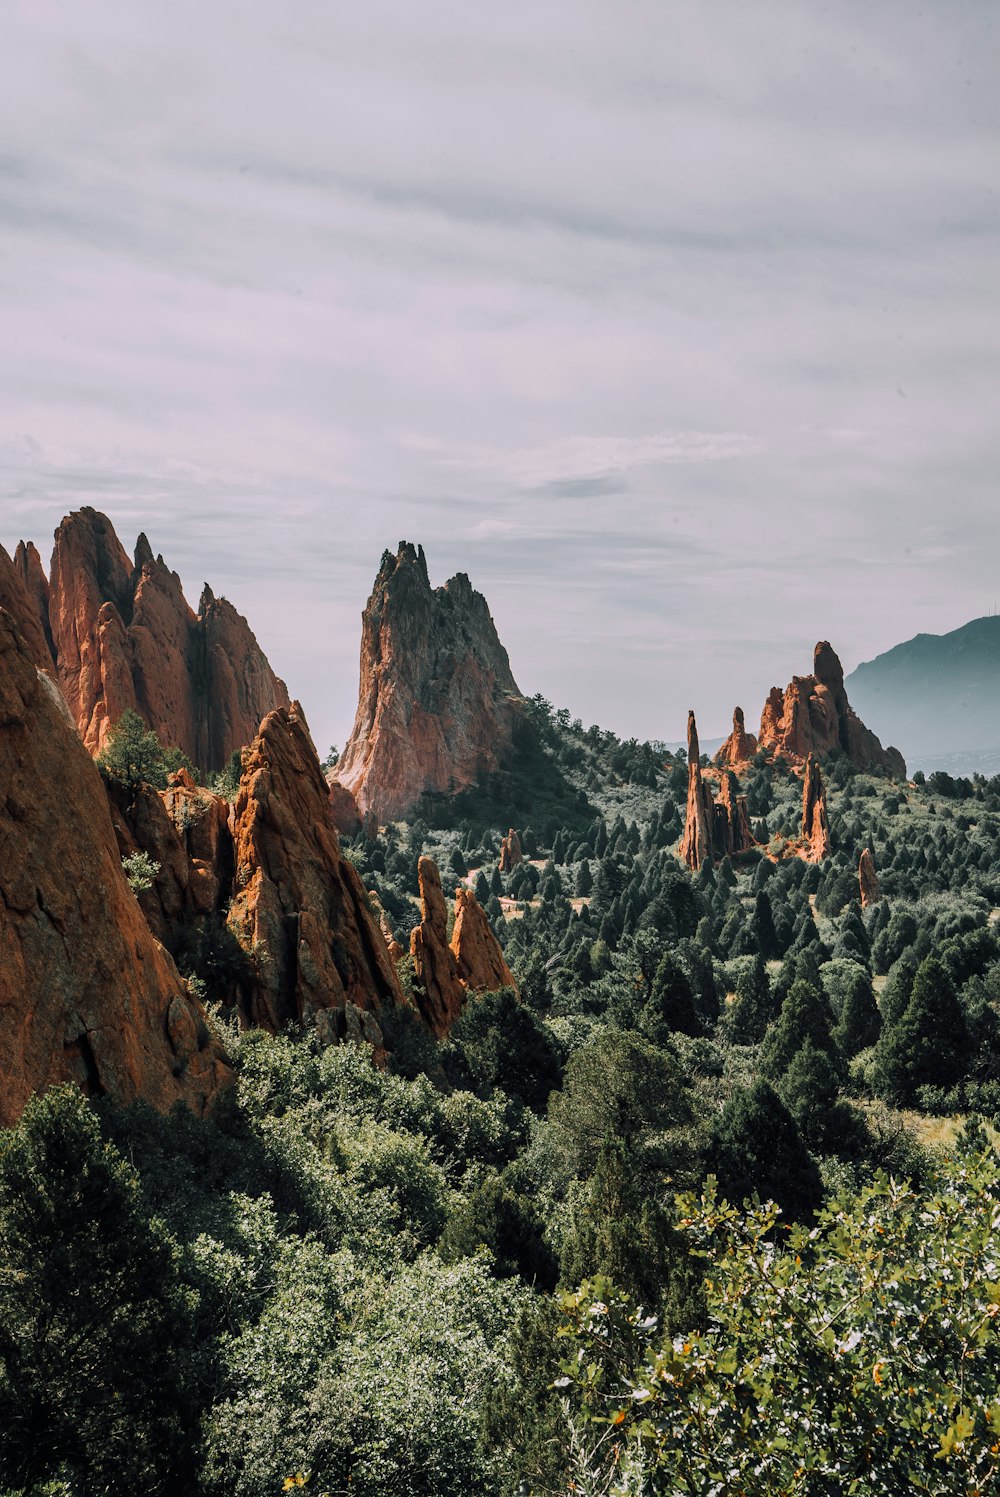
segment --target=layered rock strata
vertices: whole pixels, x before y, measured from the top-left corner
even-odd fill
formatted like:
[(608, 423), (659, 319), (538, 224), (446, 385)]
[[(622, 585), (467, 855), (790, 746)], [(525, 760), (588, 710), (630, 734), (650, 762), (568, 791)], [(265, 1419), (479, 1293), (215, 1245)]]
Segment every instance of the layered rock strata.
[[(206, 584), (196, 615), (185, 600), (180, 581), (140, 534), (133, 561), (128, 557), (107, 517), (88, 507), (68, 515), (57, 529), (48, 582), (34, 547), (19, 545), (14, 561), (23, 597), (44, 642), (31, 644), (35, 662), (53, 668), (85, 744), (94, 754), (100, 750), (111, 727), (127, 708), (138, 712), (166, 746), (178, 746), (202, 769), (223, 769), (232, 752), (250, 741), (266, 712), (289, 703), (285, 685), (274, 675), (246, 620), (224, 599), (216, 599)], [(0, 590), (6, 574), (0, 557)], [(21, 611), (13, 610), (24, 631)]]
[(875, 734), (865, 726), (848, 702), (841, 662), (828, 642), (820, 641), (815, 647), (813, 675), (793, 678), (783, 693), (779, 687), (772, 688), (762, 712), (758, 745), (801, 767), (812, 753), (819, 759), (838, 747), (860, 770), (879, 769), (897, 778), (905, 778), (905, 763), (899, 751), (891, 747), (884, 749)]
[(807, 860), (817, 862), (826, 857), (830, 849), (830, 834), (825, 790), (818, 762), (814, 755), (810, 754), (807, 759), (803, 777), (803, 805), (801, 831), (806, 846), (805, 853)]
[(351, 794), (362, 817), (372, 813), (379, 823), (406, 816), (425, 793), (452, 794), (478, 783), (506, 762), (525, 719), (525, 706), (486, 602), (462, 572), (438, 589), (431, 588), (423, 549), (402, 541), (395, 556), (386, 552), (363, 615), (358, 709), (351, 737), (330, 779)]
[(25, 639), (9, 613), (0, 610), (0, 1049), (5, 1082), (0, 1091), (0, 1125), (14, 1124), (31, 1094), (61, 1082), (76, 1081), (87, 1091), (125, 1104), (141, 1098), (164, 1111), (180, 1100), (201, 1114), (231, 1078), (229, 1064), (167, 953), (155, 939), (125, 879), (99, 773), (67, 718), (54, 681), (39, 672)]

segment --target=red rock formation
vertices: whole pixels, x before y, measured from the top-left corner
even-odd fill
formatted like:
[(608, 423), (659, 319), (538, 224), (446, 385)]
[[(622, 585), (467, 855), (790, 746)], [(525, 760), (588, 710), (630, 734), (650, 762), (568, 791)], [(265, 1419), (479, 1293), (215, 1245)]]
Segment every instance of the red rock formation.
[[(360, 829), (362, 824), (356, 803), (349, 791), (328, 775), (329, 806), (331, 818), (340, 833), (351, 836)], [(373, 834), (377, 834), (377, 821), (373, 828)]]
[(710, 784), (703, 778), (700, 762), (700, 750), (694, 712), (690, 710), (688, 718), (688, 789), (685, 826), (681, 844), (681, 856), (689, 868), (697, 870), (714, 855), (714, 800)]
[(167, 954), (152, 935), (124, 877), (100, 776), (69, 721), (55, 684), (38, 670), (10, 615), (0, 611), (0, 866), (0, 1045), (5, 1083), (0, 1088), (0, 1124), (13, 1124), (32, 1093), (69, 1079), (124, 1104), (141, 1097), (162, 1110), (181, 1100), (201, 1113), (230, 1078), (229, 1065)]
[(454, 925), (451, 946), (459, 978), (467, 990), (477, 992), (493, 992), (505, 986), (518, 991), (517, 983), (507, 964), (501, 947), (473, 891), (460, 886), (456, 892)]
[(521, 842), (518, 834), (514, 828), (510, 828), (501, 842), (499, 862), (500, 873), (509, 873), (514, 867), (523, 862), (523, 854)]
[(720, 775), (720, 794), (713, 807), (713, 840), (715, 857), (720, 859), (726, 855), (733, 856), (749, 850), (756, 845), (751, 829), (746, 796), (739, 794), (736, 776), (730, 769)]
[[(178, 576), (152, 550), (144, 534), (139, 536), (133, 566), (106, 516), (86, 507), (66, 517), (56, 531), (48, 598), (50, 634), (60, 684), (88, 749), (99, 751), (109, 730), (127, 707), (138, 712), (166, 746), (176, 745), (204, 769), (223, 769), (233, 751), (251, 740), (266, 712), (289, 702), (284, 684), (274, 676), (248, 625), (228, 602), (216, 599), (206, 585), (197, 616), (186, 603)], [(40, 573), (26, 553), (26, 564), (38, 593)]]
[(825, 791), (818, 762), (814, 755), (810, 754), (807, 759), (803, 780), (802, 836), (807, 845), (804, 855), (808, 861), (821, 861), (830, 851), (830, 836)]
[(32, 542), (19, 541), (13, 560), (45, 638), (50, 659), (44, 668), (51, 669), (55, 659), (55, 655), (49, 620), (49, 586), (38, 551)]
[(143, 851), (159, 866), (151, 887), (136, 896), (153, 933), (169, 949), (176, 952), (180, 930), (205, 916), (220, 915), (232, 892), (234, 856), (227, 801), (196, 785), (183, 769), (170, 777), (167, 790), (162, 793), (146, 785), (133, 792), (113, 783), (106, 787), (120, 853), (124, 857)]
[(456, 893), (454, 926), (450, 945), (447, 937), (448, 914), (437, 865), (431, 857), (420, 856), (418, 868), (422, 921), (411, 933), (410, 951), (418, 981), (418, 1003), (422, 1016), (438, 1038), (444, 1038), (463, 1009), (467, 992), (494, 991), (504, 986), (519, 990), (484, 911), (471, 890), (461, 886)]
[(880, 888), (873, 857), (871, 850), (865, 847), (860, 856), (858, 874), (861, 905), (865, 908), (879, 901), (881, 897)]
[(53, 665), (46, 638), (36, 608), (35, 603), (25, 584), (21, 569), (0, 545), (0, 607), (12, 617), (21, 633), (31, 658), (37, 668), (51, 672)]
[(484, 598), (473, 590), (466, 574), (457, 574), (443, 588), (431, 589), (423, 550), (402, 542), (395, 557), (386, 552), (363, 616), (358, 710), (350, 740), (331, 777), (351, 793), (362, 816), (372, 811), (381, 823), (407, 815), (424, 793), (452, 794), (474, 784), (506, 761), (524, 719), (525, 707)]
[(429, 856), (420, 856), (418, 863), (418, 873), (422, 922), (411, 931), (410, 950), (419, 984), (418, 1004), (423, 1017), (438, 1038), (443, 1038), (461, 1012), (465, 997), (465, 988), (460, 979), (455, 956), (448, 942), (447, 925), (447, 908), (436, 863)]
[(859, 769), (881, 769), (897, 778), (905, 778), (905, 764), (897, 749), (883, 749), (879, 740), (859, 719), (848, 702), (841, 663), (828, 642), (820, 641), (815, 648), (813, 675), (794, 678), (783, 694), (778, 687), (772, 688), (762, 713), (759, 740), (759, 746), (800, 765), (812, 754), (821, 757), (839, 747)]
[(329, 814), (327, 786), (300, 707), (270, 712), (244, 757), (242, 778), (231, 819), (235, 848), (235, 894), (228, 917), (229, 927), (251, 960), (254, 974), (243, 997), (243, 1015), (249, 1022), (275, 1031), (288, 1021), (329, 1014), (323, 1029), (331, 1039), (345, 1036), (352, 1021), (374, 1034), (374, 1026), (347, 1007), (376, 1016), (382, 1005), (402, 1001), (397, 975), (357, 872), (340, 853), (337, 833)]
[(744, 768), (752, 761), (758, 750), (758, 742), (754, 736), (746, 733), (744, 715), (742, 707), (735, 707), (733, 717), (733, 730), (715, 756), (715, 762), (718, 766), (739, 771)]

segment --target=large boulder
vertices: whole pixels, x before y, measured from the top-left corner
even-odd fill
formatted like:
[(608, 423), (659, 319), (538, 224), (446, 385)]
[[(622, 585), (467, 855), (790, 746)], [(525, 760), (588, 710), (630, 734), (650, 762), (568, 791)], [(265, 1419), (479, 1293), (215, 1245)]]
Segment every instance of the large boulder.
[(0, 1092), (0, 1124), (12, 1125), (33, 1093), (60, 1082), (76, 1081), (86, 1090), (126, 1104), (140, 1098), (165, 1111), (179, 1099), (201, 1114), (232, 1077), (228, 1063), (166, 951), (153, 936), (125, 878), (100, 775), (70, 722), (54, 681), (37, 670), (31, 651), (10, 614), (0, 610), (0, 1049), (5, 1080)]

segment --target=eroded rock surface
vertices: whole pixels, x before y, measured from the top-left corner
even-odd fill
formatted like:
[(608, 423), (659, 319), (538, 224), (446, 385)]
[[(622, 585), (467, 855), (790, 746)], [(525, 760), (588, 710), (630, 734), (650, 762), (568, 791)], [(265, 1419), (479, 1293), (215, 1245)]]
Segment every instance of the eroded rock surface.
[(685, 823), (680, 852), (687, 866), (694, 870), (700, 869), (706, 860), (715, 861), (747, 850), (755, 845), (750, 825), (746, 797), (739, 793), (736, 777), (732, 770), (723, 770), (719, 776), (719, 797), (716, 801), (711, 779), (700, 766), (700, 750), (694, 713), (688, 712), (688, 790)]
[(808, 860), (817, 862), (826, 857), (830, 849), (830, 833), (825, 790), (819, 765), (815, 755), (809, 754), (806, 763), (803, 778), (802, 836), (806, 844), (805, 855)]
[(501, 842), (499, 861), (500, 873), (507, 873), (523, 861), (523, 852), (520, 838), (515, 828), (510, 828)]
[(462, 886), (456, 891), (454, 925), (450, 942), (448, 938), (448, 911), (436, 862), (426, 855), (419, 858), (418, 873), (422, 920), (411, 932), (410, 952), (418, 982), (418, 1001), (423, 1018), (439, 1038), (444, 1038), (462, 1011), (469, 992), (495, 991), (503, 986), (519, 990), (487, 917), (471, 889)]
[(0, 1088), (0, 1125), (13, 1124), (32, 1094), (58, 1082), (76, 1081), (87, 1090), (125, 1104), (140, 1098), (163, 1110), (180, 1099), (200, 1114), (231, 1079), (230, 1066), (167, 953), (155, 939), (125, 879), (100, 775), (66, 716), (53, 681), (39, 673), (26, 642), (9, 614), (0, 610), (0, 1045), (5, 1083)]
[(423, 549), (402, 541), (395, 556), (386, 551), (363, 617), (358, 708), (350, 741), (330, 778), (350, 792), (362, 818), (372, 812), (379, 823), (406, 816), (425, 793), (451, 794), (476, 784), (506, 761), (525, 716), (525, 707), (486, 602), (462, 572), (438, 589), (430, 586)]
[(330, 816), (328, 790), (302, 711), (296, 704), (269, 713), (243, 760), (243, 774), (231, 818), (235, 858), (235, 892), (227, 923), (251, 961), (253, 974), (242, 1000), (245, 1020), (275, 1031), (288, 1022), (328, 1013), (329, 1038), (345, 1037), (350, 1005), (376, 1019), (382, 1005), (402, 1001), (398, 979), (383, 935), (356, 870), (340, 853), (338, 834)]
[(728, 768), (738, 772), (746, 768), (759, 750), (756, 736), (746, 733), (743, 709), (737, 706), (734, 710), (733, 719), (733, 730), (716, 754), (715, 763), (723, 768)]
[(134, 560), (129, 559), (108, 518), (88, 506), (67, 516), (57, 529), (48, 584), (33, 548), (25, 548), (21, 570), (34, 607), (40, 606), (47, 588), (48, 640), (58, 679), (87, 748), (98, 753), (110, 729), (126, 709), (136, 710), (166, 746), (178, 745), (202, 769), (223, 769), (232, 752), (252, 740), (265, 713), (289, 702), (285, 686), (272, 671), (246, 620), (224, 599), (217, 600), (206, 585), (197, 615), (185, 601), (179, 577), (152, 550), (144, 534), (138, 537)]
[(866, 908), (880, 900), (881, 896), (879, 883), (872, 853), (869, 848), (864, 848), (860, 856), (858, 873), (861, 907)]
[(905, 778), (905, 763), (899, 751), (891, 747), (884, 749), (875, 734), (865, 726), (848, 702), (841, 663), (828, 641), (820, 641), (815, 647), (813, 675), (792, 678), (784, 693), (777, 687), (772, 688), (762, 713), (758, 745), (801, 767), (812, 753), (819, 759), (838, 747), (860, 770), (880, 769), (897, 778)]

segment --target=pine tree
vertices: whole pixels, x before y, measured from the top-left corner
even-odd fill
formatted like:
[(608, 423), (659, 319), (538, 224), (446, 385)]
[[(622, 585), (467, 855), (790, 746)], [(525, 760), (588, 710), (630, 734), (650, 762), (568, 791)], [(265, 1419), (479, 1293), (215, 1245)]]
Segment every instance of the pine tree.
[(817, 1209), (823, 1196), (820, 1174), (805, 1145), (795, 1121), (772, 1087), (760, 1078), (747, 1090), (739, 1089), (726, 1104), (713, 1126), (709, 1149), (709, 1164), (717, 1177), (722, 1195), (738, 1206), (746, 1199), (775, 1200), (790, 1219), (802, 1219)]
[(862, 969), (852, 979), (845, 995), (839, 1020), (834, 1030), (834, 1039), (842, 1055), (849, 1059), (876, 1043), (881, 1029), (881, 1018), (870, 979)]
[(931, 955), (923, 961), (917, 971), (909, 1001), (902, 1016), (885, 1026), (875, 1054), (875, 1076), (877, 1089), (888, 1099), (905, 1103), (914, 1101), (920, 1086), (951, 1087), (963, 1076), (968, 1058), (969, 1040), (963, 1011), (947, 969), (937, 956)]
[(796, 979), (784, 1000), (778, 1019), (767, 1034), (761, 1059), (761, 1071), (767, 1077), (776, 1081), (786, 1072), (794, 1057), (808, 1038), (815, 1047), (834, 1059), (836, 1051), (832, 1035), (833, 1018), (829, 1003), (821, 989), (806, 981)]
[(762, 957), (758, 953), (739, 975), (736, 987), (736, 1001), (732, 1011), (730, 1031), (735, 1043), (747, 1045), (761, 1041), (773, 1016), (771, 991), (766, 968)]

